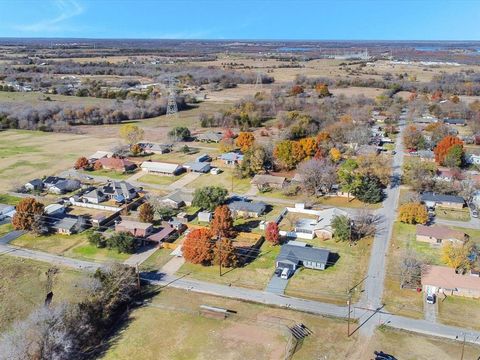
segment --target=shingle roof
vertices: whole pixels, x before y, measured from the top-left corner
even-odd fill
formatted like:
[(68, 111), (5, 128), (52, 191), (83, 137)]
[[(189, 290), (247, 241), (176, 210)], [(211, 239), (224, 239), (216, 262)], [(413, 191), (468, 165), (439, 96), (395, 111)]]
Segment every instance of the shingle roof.
[(242, 161), (244, 156), (245, 155), (233, 152), (228, 152), (230, 153), (225, 153), (220, 156), (220, 159), (224, 161)]
[(189, 162), (184, 164), (184, 167), (191, 170), (191, 171), (202, 172), (207, 172), (209, 171), (211, 167), (210, 163), (206, 162)]
[(262, 175), (256, 174), (251, 181), (252, 184), (260, 185), (271, 184), (283, 185), (286, 179), (285, 177), (269, 175)]
[(191, 193), (185, 192), (181, 190), (177, 190), (167, 195), (162, 198), (164, 200), (169, 200), (173, 201), (177, 203), (184, 202), (189, 202), (193, 201), (193, 197), (195, 196)]
[(261, 214), (266, 210), (266, 204), (262, 202), (257, 202), (241, 200), (240, 200), (229, 201), (228, 206), (231, 211), (240, 211), (251, 212)]
[(121, 222), (117, 224), (118, 226), (133, 230), (134, 229), (140, 229), (144, 230), (149, 228), (153, 225), (150, 223), (146, 223), (128, 220), (122, 220)]
[(440, 202), (444, 202), (459, 203), (463, 204), (465, 201), (462, 197), (458, 196), (451, 195), (437, 194), (430, 192), (426, 192), (421, 194), (421, 200), (425, 202), (427, 201)]
[(156, 162), (146, 161), (141, 164), (141, 168), (144, 169), (151, 171), (159, 172), (163, 173), (172, 174), (176, 173), (181, 167), (180, 165), (176, 164), (160, 162)]
[(276, 260), (281, 261), (287, 260), (297, 264), (301, 261), (301, 262), (308, 261), (313, 261), (322, 263), (327, 264), (330, 252), (329, 250), (320, 248), (306, 247), (287, 244), (283, 245), (279, 254)]
[(416, 225), (416, 231), (417, 235), (424, 236), (430, 236), (439, 239), (447, 239), (449, 238), (461, 240), (464, 239), (466, 234), (464, 232), (451, 229), (449, 227), (440, 225), (433, 225), (429, 226), (421, 225)]
[(423, 285), (427, 285), (439, 287), (446, 289), (454, 289), (458, 288), (463, 289), (480, 290), (480, 277), (476, 276), (466, 275), (457, 274), (454, 269), (449, 267), (443, 266), (432, 266), (427, 267), (422, 273), (421, 281)]

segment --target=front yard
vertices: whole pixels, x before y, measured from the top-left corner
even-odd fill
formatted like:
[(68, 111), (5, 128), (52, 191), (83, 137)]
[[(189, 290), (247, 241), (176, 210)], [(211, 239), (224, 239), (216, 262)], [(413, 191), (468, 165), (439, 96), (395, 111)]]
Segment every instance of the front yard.
[(468, 208), (458, 209), (451, 209), (439, 207), (437, 207), (435, 211), (436, 218), (437, 217), (443, 219), (449, 220), (460, 221), (470, 221), (471, 217), (470, 216), (470, 212)]
[(148, 174), (144, 175), (138, 179), (139, 182), (143, 182), (148, 184), (159, 185), (170, 185), (181, 178), (187, 174), (185, 173), (182, 174), (177, 176), (165, 176), (152, 174)]
[(228, 168), (224, 168), (222, 173), (216, 175), (208, 173), (207, 174), (203, 174), (193, 181), (186, 186), (189, 188), (195, 189), (207, 186), (220, 186), (225, 188), (230, 192), (243, 194), (249, 190), (251, 186), (250, 181), (252, 180), (249, 178), (238, 178), (233, 174), (233, 170)]
[[(367, 270), (370, 253), (370, 249), (372, 242), (372, 238), (366, 238), (359, 241), (357, 245), (351, 246), (346, 242), (338, 242), (334, 240), (328, 240), (326, 241), (316, 238), (312, 240), (308, 240), (298, 239), (317, 247), (325, 248), (338, 255), (338, 260), (333, 257), (329, 260), (329, 266), (324, 270), (316, 270), (303, 268), (291, 277), (286, 290), (286, 294), (292, 296), (305, 298), (342, 305), (346, 304), (348, 290), (361, 282), (365, 275)], [(354, 290), (352, 299), (356, 302), (361, 294), (362, 284), (358, 289)]]
[(11, 242), (11, 245), (37, 250), (59, 255), (91, 261), (124, 261), (131, 255), (127, 254), (119, 253), (115, 250), (106, 249), (106, 248), (101, 249), (89, 244), (87, 238), (88, 231), (79, 234), (67, 235), (55, 234), (39, 236), (29, 233), (25, 234)]

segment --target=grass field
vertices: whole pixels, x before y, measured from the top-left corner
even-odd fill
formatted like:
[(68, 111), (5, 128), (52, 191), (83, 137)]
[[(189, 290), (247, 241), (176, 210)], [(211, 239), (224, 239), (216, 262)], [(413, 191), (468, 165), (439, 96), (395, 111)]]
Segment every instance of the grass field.
[(173, 250), (164, 248), (159, 248), (161, 249), (156, 250), (149, 258), (140, 265), (140, 269), (143, 271), (152, 271), (157, 270), (164, 266), (171, 258), (172, 260), (172, 256), (170, 255)]
[(203, 174), (195, 180), (187, 185), (187, 187), (195, 189), (200, 187), (216, 185), (214, 186), (221, 186), (232, 192), (241, 194), (247, 192), (251, 186), (249, 178), (239, 179), (233, 175), (233, 170), (228, 168), (224, 168), (222, 173), (215, 175), (209, 173), (207, 174)]
[(101, 169), (102, 170), (88, 171), (81, 171), (86, 175), (97, 176), (101, 176), (106, 177), (117, 180), (125, 180), (132, 176), (134, 174), (130, 173), (126, 173), (118, 171), (113, 170)]
[[(0, 91), (0, 102), (13, 103), (27, 103), (33, 105), (47, 104), (48, 105), (79, 105), (77, 104), (86, 105), (90, 105), (113, 104), (115, 100), (91, 97), (81, 97), (49, 94), (45, 94), (38, 92), (6, 92)], [(46, 100), (48, 96), (52, 100), (50, 101)]]
[(139, 182), (148, 183), (146, 184), (163, 185), (170, 185), (176, 181), (181, 179), (186, 173), (184, 173), (178, 176), (164, 176), (152, 174), (148, 174), (144, 175), (138, 179)]
[(435, 209), (435, 213), (436, 217), (443, 219), (449, 220), (460, 221), (470, 221), (471, 217), (470, 216), (470, 212), (468, 208), (460, 209), (450, 209), (438, 207)]
[[(19, 320), (24, 318), (34, 309), (39, 306), (43, 305), (46, 293), (46, 278), (45, 273), (50, 266), (46, 263), (23, 259), (19, 259), (5, 255), (0, 257), (0, 266), (1, 270), (0, 283), (0, 333), (4, 330), (15, 320)], [(59, 274), (56, 276), (53, 289), (54, 296), (53, 301), (57, 303), (65, 301), (75, 301), (81, 294), (81, 287), (77, 286), (86, 275), (79, 272), (68, 269), (61, 268)]]
[(15, 205), (16, 206), (22, 199), (22, 198), (6, 194), (0, 194), (0, 203), (5, 204), (11, 205)]
[(0, 237), (12, 231), (13, 230), (13, 226), (9, 223), (1, 225), (0, 226)]
[(0, 140), (0, 192), (22, 185), (32, 179), (55, 174), (73, 166), (76, 159), (81, 156), (87, 156), (99, 149), (107, 149), (119, 142), (115, 139), (99, 138), (88, 136), (59, 133), (48, 133), (32, 131), (8, 130), (1, 133)]
[(280, 246), (273, 246), (265, 241), (260, 248), (260, 253), (258, 257), (243, 267), (231, 269), (223, 269), (223, 276), (219, 277), (219, 270), (218, 266), (210, 266), (208, 267), (187, 263), (182, 266), (177, 273), (177, 275), (185, 275), (196, 279), (237, 286), (263, 290), (268, 283), (275, 269), (275, 260), (280, 250)]
[(87, 231), (79, 234), (67, 235), (55, 234), (44, 236), (37, 236), (30, 233), (25, 234), (11, 242), (12, 245), (18, 246), (64, 256), (82, 259), (82, 260), (97, 261), (124, 261), (131, 255), (119, 253), (115, 250), (110, 250), (105, 248), (101, 249), (89, 244), (87, 238)]
[[(293, 359), (317, 359), (319, 354), (332, 358), (344, 358), (356, 340), (356, 336), (345, 338), (345, 322), (266, 306), (171, 289), (165, 289), (153, 299), (149, 306), (135, 310), (132, 315), (132, 320), (121, 334), (112, 341), (113, 346), (103, 358), (104, 360), (117, 359), (155, 360), (167, 359), (171, 360), (190, 359), (221, 359), (234, 360), (239, 359), (275, 360), (284, 358), (287, 339), (286, 326), (299, 322), (303, 323), (313, 331), (314, 335), (306, 339)], [(201, 303), (237, 311), (234, 315), (225, 320), (211, 319), (198, 314)]]
[[(345, 306), (347, 290), (362, 280), (365, 275), (368, 264), (371, 242), (371, 238), (366, 238), (359, 241), (358, 245), (352, 246), (345, 242), (337, 242), (333, 240), (329, 240), (325, 241), (317, 239), (309, 240), (302, 240), (314, 246), (328, 249), (332, 252), (338, 254), (339, 258), (336, 262), (322, 271), (303, 268), (291, 277), (286, 290), (286, 294), (288, 295), (343, 305)], [(353, 293), (353, 300), (356, 301), (360, 294), (361, 287)]]

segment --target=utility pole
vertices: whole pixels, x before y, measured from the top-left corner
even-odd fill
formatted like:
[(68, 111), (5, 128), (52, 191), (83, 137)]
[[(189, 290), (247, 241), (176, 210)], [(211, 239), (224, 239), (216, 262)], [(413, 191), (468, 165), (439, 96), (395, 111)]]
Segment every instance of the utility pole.
[(219, 275), (221, 278), (222, 274), (222, 246), (221, 237), (219, 237), (217, 241), (218, 241), (219, 245)]
[(463, 343), (462, 345), (461, 358), (459, 359), (463, 360), (464, 358), (464, 352), (466, 340), (466, 334), (464, 331), (463, 338)]
[(140, 282), (139, 267), (137, 262), (135, 266), (137, 278), (137, 287), (140, 291), (141, 286)]

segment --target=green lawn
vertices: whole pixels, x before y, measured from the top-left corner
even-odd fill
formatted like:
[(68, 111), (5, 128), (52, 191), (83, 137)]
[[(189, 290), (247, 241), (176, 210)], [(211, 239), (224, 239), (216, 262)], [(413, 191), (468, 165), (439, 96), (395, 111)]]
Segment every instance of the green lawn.
[(105, 249), (107, 248), (100, 249), (89, 244), (87, 238), (88, 231), (84, 232), (79, 234), (68, 235), (54, 234), (43, 236), (39, 236), (29, 233), (25, 234), (15, 240), (10, 244), (17, 246), (23, 247), (69, 257), (92, 261), (123, 261), (131, 255), (119, 253), (115, 250)]
[(140, 182), (142, 182), (150, 184), (161, 185), (170, 185), (176, 181), (182, 178), (186, 173), (184, 173), (178, 176), (165, 176), (152, 174), (148, 174), (144, 175), (137, 180)]
[(470, 216), (470, 212), (468, 208), (460, 209), (449, 209), (445, 208), (437, 207), (435, 211), (436, 217), (443, 219), (449, 220), (460, 221), (470, 221), (471, 217)]
[(0, 226), (0, 237), (12, 231), (13, 230), (13, 226), (9, 223), (1, 225)]
[[(1, 274), (0, 279), (0, 333), (7, 328), (15, 320), (19, 320), (24, 318), (34, 309), (40, 306), (44, 303), (46, 292), (46, 279), (45, 272), (49, 269), (49, 264), (42, 262), (12, 257), (4, 254), (0, 259)], [(86, 274), (65, 268), (60, 268), (60, 271), (55, 278), (53, 289), (54, 296), (53, 299), (54, 303), (60, 303), (64, 301), (75, 301), (82, 296), (81, 286), (78, 286)]]
[(192, 188), (194, 189), (206, 186), (213, 186), (211, 185), (220, 186), (226, 188), (228, 191), (236, 193), (244, 193), (249, 190), (251, 186), (250, 182), (251, 178), (247, 178), (239, 179), (233, 175), (233, 170), (225, 168), (223, 172), (217, 175), (209, 174), (203, 174), (196, 179), (192, 182), (187, 185), (188, 188)]
[(170, 255), (173, 250), (172, 249), (160, 248), (155, 251), (149, 258), (140, 265), (140, 270), (145, 271), (153, 271), (158, 270), (164, 266), (171, 258), (172, 260), (172, 255)]
[[(309, 240), (300, 240), (308, 243), (315, 247), (325, 248), (339, 255), (338, 260), (333, 264), (323, 271), (303, 268), (291, 277), (286, 290), (286, 294), (291, 296), (307, 298), (315, 300), (345, 305), (347, 298), (347, 290), (351, 288), (363, 279), (367, 271), (371, 243), (372, 239), (368, 238), (359, 241), (357, 245), (351, 246), (346, 242), (338, 242), (331, 240), (326, 241), (317, 239)], [(360, 295), (361, 286), (353, 292), (353, 300), (356, 301)]]
[(83, 173), (87, 175), (96, 176), (101, 176), (106, 177), (117, 180), (125, 180), (132, 176), (134, 174), (130, 173), (126, 173), (112, 170), (100, 169), (102, 170), (90, 171), (84, 171)]
[(275, 269), (275, 260), (280, 250), (280, 246), (273, 246), (265, 241), (262, 245), (258, 257), (248, 264), (243, 267), (231, 269), (223, 269), (223, 276), (219, 276), (219, 266), (204, 266), (186, 263), (178, 270), (177, 275), (185, 275), (196, 279), (243, 287), (258, 289), (263, 289), (265, 288)]
[(7, 194), (0, 194), (0, 203), (11, 205), (15, 205), (16, 206), (22, 199), (22, 198), (14, 196)]

